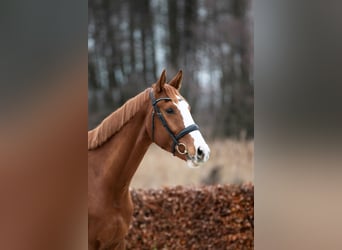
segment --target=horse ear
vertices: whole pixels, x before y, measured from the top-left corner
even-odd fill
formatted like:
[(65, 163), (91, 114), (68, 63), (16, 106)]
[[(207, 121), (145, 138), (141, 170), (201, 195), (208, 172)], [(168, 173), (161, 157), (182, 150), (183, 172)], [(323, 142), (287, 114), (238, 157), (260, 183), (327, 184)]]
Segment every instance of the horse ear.
[(182, 70), (179, 70), (179, 71), (175, 77), (169, 82), (169, 84), (178, 90), (180, 90), (182, 83), (183, 73), (182, 75)]
[(158, 93), (162, 91), (164, 87), (164, 85), (166, 82), (166, 71), (164, 68), (160, 76), (160, 77), (157, 82), (156, 85), (156, 90)]

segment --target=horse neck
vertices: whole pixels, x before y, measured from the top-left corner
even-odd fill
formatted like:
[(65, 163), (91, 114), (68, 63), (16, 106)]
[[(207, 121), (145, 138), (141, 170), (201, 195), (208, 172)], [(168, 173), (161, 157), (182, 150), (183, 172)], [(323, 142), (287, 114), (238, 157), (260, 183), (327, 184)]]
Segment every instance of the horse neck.
[(109, 186), (112, 192), (119, 194), (127, 193), (131, 180), (149, 146), (152, 142), (147, 133), (145, 125), (146, 124), (145, 120), (148, 113), (149, 101), (148, 99), (141, 108), (141, 109), (129, 122), (124, 125), (118, 133), (109, 140), (103, 149), (107, 157), (106, 164), (104, 171), (108, 186)]

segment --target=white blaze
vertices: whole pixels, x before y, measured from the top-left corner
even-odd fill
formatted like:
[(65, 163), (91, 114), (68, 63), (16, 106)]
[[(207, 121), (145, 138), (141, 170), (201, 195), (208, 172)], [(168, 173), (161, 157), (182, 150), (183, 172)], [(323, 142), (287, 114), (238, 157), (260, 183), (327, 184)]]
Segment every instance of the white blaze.
[[(189, 133), (189, 135), (193, 138), (196, 151), (196, 155), (197, 154), (197, 150), (199, 147), (203, 151), (204, 155), (203, 163), (209, 159), (210, 150), (203, 137), (199, 130), (196, 130)], [(189, 110), (189, 106), (187, 102), (179, 97), (178, 96), (176, 97), (180, 100), (177, 104), (176, 102), (175, 104), (179, 110), (183, 118), (184, 126), (187, 127), (195, 123), (193, 119)], [(189, 161), (188, 164), (190, 163)]]

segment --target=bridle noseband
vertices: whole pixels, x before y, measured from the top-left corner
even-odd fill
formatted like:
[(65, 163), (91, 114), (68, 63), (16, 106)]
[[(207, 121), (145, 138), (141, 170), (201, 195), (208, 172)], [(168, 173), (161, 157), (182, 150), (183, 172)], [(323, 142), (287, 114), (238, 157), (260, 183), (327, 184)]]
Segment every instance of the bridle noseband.
[(176, 135), (172, 132), (167, 123), (157, 104), (158, 102), (163, 100), (167, 101), (171, 101), (172, 99), (168, 97), (164, 97), (156, 99), (155, 98), (153, 93), (153, 89), (152, 88), (149, 94), (150, 94), (153, 109), (152, 114), (152, 140), (154, 143), (154, 118), (156, 113), (161, 122), (164, 127), (171, 137), (173, 141), (172, 148), (172, 152), (174, 156), (175, 154), (176, 149), (178, 153), (182, 155), (188, 153), (186, 145), (184, 143), (180, 143), (179, 140), (180, 139), (191, 132), (196, 130), (200, 130), (197, 124), (193, 124), (189, 126), (186, 127)]

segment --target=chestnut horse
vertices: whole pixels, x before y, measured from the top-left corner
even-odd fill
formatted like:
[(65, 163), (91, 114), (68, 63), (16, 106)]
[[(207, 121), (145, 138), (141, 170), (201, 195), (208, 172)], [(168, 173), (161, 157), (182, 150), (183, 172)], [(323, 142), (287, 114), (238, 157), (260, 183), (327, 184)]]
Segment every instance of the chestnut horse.
[(125, 238), (132, 218), (133, 208), (129, 190), (131, 180), (150, 144), (154, 142), (163, 149), (188, 162), (188, 166), (193, 167), (208, 160), (210, 151), (190, 113), (189, 105), (179, 93), (182, 81), (182, 70), (166, 85), (166, 74), (164, 69), (158, 81), (149, 88), (128, 101), (123, 106), (103, 120), (99, 126), (88, 132), (88, 249), (125, 249)]

